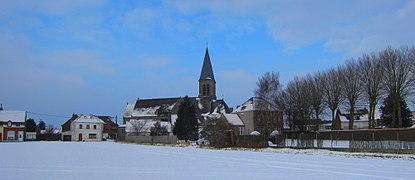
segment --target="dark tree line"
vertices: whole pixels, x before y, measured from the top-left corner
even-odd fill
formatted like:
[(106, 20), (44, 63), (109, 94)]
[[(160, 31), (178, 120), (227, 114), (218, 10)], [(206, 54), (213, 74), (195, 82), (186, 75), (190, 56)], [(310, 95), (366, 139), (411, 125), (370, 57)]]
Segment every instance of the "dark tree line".
[(354, 125), (354, 113), (357, 106), (369, 107), (369, 128), (373, 128), (377, 126), (375, 119), (375, 110), (380, 101), (388, 97), (388, 106), (390, 115), (387, 126), (398, 128), (410, 126), (405, 120), (406, 118), (402, 113), (406, 108), (403, 104), (410, 101), (415, 103), (413, 97), (415, 87), (415, 47), (406, 47), (398, 48), (388, 47), (382, 51), (369, 54), (364, 54), (360, 57), (347, 60), (344, 64), (319, 72), (313, 74), (309, 74), (304, 77), (294, 77), (283, 89), (279, 81), (279, 73), (267, 73), (258, 79), (255, 96), (263, 97), (272, 102), (287, 115), (292, 128), (304, 131), (306, 125), (313, 119), (320, 119), (321, 114), (328, 110), (331, 114), (332, 120), (334, 120), (336, 110), (340, 108), (345, 108), (350, 111), (349, 120), (349, 129), (353, 129)]

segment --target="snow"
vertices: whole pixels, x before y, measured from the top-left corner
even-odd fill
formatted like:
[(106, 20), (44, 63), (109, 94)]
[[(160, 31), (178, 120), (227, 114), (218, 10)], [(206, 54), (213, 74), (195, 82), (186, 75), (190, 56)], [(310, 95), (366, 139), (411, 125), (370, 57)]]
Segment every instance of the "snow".
[(414, 155), (369, 155), (362, 153), (345, 153), (322, 150), (307, 150), (275, 149), (269, 148), (256, 151), (240, 149), (213, 150), (188, 147), (150, 146), (109, 142), (25, 142), (21, 143), (0, 143), (0, 152), (8, 155), (1, 158), (0, 173), (7, 179), (62, 179), (163, 179), (413, 179), (413, 171), (415, 166)]
[(176, 114), (171, 114), (171, 121), (172, 125), (174, 125), (178, 117), (178, 115)]
[(74, 122), (79, 123), (97, 123), (104, 124), (106, 123), (97, 117), (93, 115), (81, 114), (80, 113), (79, 117), (74, 120)]
[(237, 114), (223, 114), (227, 121), (231, 124), (235, 126), (244, 126), (244, 124)]
[(11, 121), (14, 122), (25, 122), (26, 115), (26, 111), (22, 111), (8, 110), (0, 110), (0, 121), (5, 122)]
[(151, 116), (156, 116), (156, 112), (160, 107), (161, 106), (157, 106), (153, 107), (145, 108), (140, 108), (134, 109), (133, 113), (132, 114), (133, 117)]
[(164, 122), (159, 120), (151, 119), (143, 119), (137, 120), (133, 119), (127, 122), (126, 123), (126, 131), (127, 133), (136, 131), (133, 126), (134, 123), (138, 123), (137, 125), (139, 126), (140, 132), (141, 133), (150, 133), (151, 126), (152, 128), (156, 122), (160, 122), (161, 126), (166, 126), (169, 133), (170, 132), (172, 131), (170, 122)]
[(135, 105), (136, 104), (127, 104), (124, 114), (124, 117), (131, 117), (133, 113)]
[(254, 131), (250, 133), (250, 135), (254, 135), (257, 136), (261, 135), (260, 132), (256, 131)]

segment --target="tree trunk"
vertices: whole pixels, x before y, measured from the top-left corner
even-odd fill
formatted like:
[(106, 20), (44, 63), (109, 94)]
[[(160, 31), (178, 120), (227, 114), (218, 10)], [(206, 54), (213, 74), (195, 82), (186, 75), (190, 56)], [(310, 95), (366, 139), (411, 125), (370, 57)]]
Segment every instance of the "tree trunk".
[(373, 103), (370, 108), (371, 108), (370, 111), (371, 126), (371, 128), (375, 128), (376, 124), (377, 124), (375, 118), (376, 103)]
[(403, 127), (402, 124), (402, 117), (401, 108), (400, 99), (397, 103), (397, 117), (398, 125), (397, 123), (398, 128), (402, 128)]
[(353, 130), (354, 124), (354, 112), (355, 108), (354, 105), (351, 105), (349, 117), (349, 130)]
[(373, 107), (372, 103), (370, 103), (369, 108), (368, 124), (368, 128), (371, 129), (373, 128), (373, 124), (372, 113), (372, 105)]

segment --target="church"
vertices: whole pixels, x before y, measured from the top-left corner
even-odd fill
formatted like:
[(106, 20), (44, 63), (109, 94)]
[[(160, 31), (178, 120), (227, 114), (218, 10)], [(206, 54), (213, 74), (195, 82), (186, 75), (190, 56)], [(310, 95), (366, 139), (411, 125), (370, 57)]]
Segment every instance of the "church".
[[(150, 129), (155, 122), (160, 122), (162, 126), (166, 126), (170, 134), (172, 132), (172, 128), (177, 118), (177, 113), (179, 109), (179, 106), (183, 99), (183, 97), (171, 97), (169, 98), (141, 99), (139, 97), (134, 104), (127, 104), (123, 117), (123, 125), (125, 125), (125, 130), (126, 134), (135, 133), (142, 135), (149, 135)], [(199, 122), (203, 122), (206, 117), (211, 116), (219, 117), (223, 114), (229, 114), (234, 110), (229, 107), (223, 99), (217, 99), (216, 92), (216, 83), (208, 48), (206, 49), (201, 72), (198, 82), (198, 86), (199, 92), (197, 97), (189, 97), (196, 108), (196, 114)]]

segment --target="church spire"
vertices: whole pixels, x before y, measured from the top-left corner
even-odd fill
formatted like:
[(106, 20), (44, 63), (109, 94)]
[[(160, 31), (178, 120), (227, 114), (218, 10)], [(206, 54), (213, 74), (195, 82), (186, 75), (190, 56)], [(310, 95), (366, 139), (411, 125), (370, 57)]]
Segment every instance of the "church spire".
[(209, 57), (208, 47), (206, 47), (206, 51), (205, 53), (203, 65), (201, 73), (199, 80), (199, 81), (203, 80), (207, 80), (211, 79), (211, 80), (215, 81), (213, 70), (211, 63), (210, 56)]
[(206, 50), (204, 58), (203, 65), (201, 73), (199, 80), (199, 97), (207, 98), (212, 99), (216, 99), (216, 82), (214, 76), (212, 65), (210, 59), (209, 53), (208, 51), (208, 47), (206, 47)]

